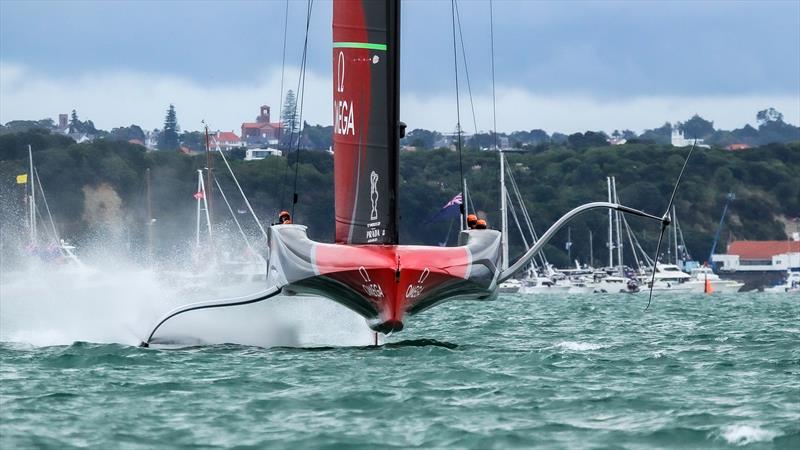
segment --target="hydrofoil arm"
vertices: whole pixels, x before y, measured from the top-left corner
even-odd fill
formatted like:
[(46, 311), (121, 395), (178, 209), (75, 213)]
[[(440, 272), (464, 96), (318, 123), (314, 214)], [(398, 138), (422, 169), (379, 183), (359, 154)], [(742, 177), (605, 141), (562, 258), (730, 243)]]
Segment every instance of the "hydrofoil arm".
[(500, 273), (498, 280), (498, 284), (503, 282), (522, 270), (526, 265), (561, 228), (568, 222), (578, 215), (589, 210), (601, 208), (611, 209), (630, 214), (651, 219), (663, 223), (666, 218), (652, 215), (620, 204), (607, 202), (592, 202), (577, 207), (567, 213), (554, 223), (528, 251), (506, 270)]
[(146, 340), (140, 343), (140, 347), (149, 347), (151, 341), (158, 330), (165, 322), (174, 317), (187, 312), (205, 309), (245, 305), (259, 302), (267, 300), (281, 293), (283, 286), (274, 286), (268, 289), (246, 296), (199, 302), (186, 305), (176, 308), (165, 314), (157, 323)]

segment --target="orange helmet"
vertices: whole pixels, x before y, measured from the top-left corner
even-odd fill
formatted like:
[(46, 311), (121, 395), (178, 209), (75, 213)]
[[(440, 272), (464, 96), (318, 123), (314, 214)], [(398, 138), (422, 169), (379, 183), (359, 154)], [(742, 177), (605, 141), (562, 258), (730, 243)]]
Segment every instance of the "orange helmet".
[(487, 222), (483, 219), (478, 219), (475, 226), (476, 229), (487, 229)]
[(291, 221), (291, 217), (290, 213), (284, 210), (279, 213), (279, 223), (290, 223)]
[(467, 223), (470, 228), (476, 227), (475, 226), (478, 221), (478, 217), (474, 214), (469, 214), (467, 217)]

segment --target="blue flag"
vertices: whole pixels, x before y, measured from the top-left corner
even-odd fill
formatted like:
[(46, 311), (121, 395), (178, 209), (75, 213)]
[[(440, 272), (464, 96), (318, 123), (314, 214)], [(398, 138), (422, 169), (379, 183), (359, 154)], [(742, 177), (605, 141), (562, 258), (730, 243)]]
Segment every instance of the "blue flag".
[(461, 193), (459, 193), (450, 201), (446, 204), (432, 217), (426, 223), (430, 223), (456, 217), (460, 214), (460, 207), (463, 202), (463, 197)]

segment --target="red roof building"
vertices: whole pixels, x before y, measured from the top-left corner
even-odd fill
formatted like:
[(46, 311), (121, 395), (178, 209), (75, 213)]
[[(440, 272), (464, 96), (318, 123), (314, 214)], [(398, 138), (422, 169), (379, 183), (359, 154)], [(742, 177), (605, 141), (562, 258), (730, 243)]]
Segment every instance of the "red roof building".
[(209, 144), (212, 149), (217, 149), (228, 151), (232, 149), (243, 147), (243, 142), (233, 131), (229, 132), (223, 132), (219, 131), (210, 137), (209, 138)]
[(726, 254), (715, 254), (711, 256), (712, 260), (717, 263), (720, 271), (727, 272), (782, 272), (788, 270), (800, 270), (800, 240), (792, 240), (770, 241), (733, 241), (728, 246)]
[(730, 255), (738, 255), (741, 260), (769, 260), (776, 255), (800, 252), (800, 241), (733, 241), (728, 246), (727, 253)]
[(736, 143), (728, 145), (724, 148), (727, 150), (732, 151), (736, 151), (745, 150), (751, 148), (750, 145), (745, 144), (741, 143)]
[(281, 137), (282, 125), (280, 122), (270, 122), (270, 107), (266, 105), (262, 105), (260, 109), (260, 113), (255, 122), (243, 123), (241, 127), (242, 135), (242, 140), (248, 145), (253, 145), (276, 144)]

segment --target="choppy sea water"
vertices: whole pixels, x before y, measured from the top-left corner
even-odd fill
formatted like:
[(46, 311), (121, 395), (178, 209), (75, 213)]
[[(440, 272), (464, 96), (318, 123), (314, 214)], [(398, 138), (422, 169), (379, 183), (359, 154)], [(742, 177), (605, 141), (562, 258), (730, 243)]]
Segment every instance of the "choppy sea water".
[[(449, 303), (412, 318), (403, 332), (387, 337), (380, 347), (267, 348), (226, 344), (170, 349), (143, 349), (127, 344), (76, 342), (66, 345), (35, 346), (24, 342), (0, 342), (0, 448), (217, 448), (374, 448), (378, 447), (709, 448), (800, 448), (800, 297), (756, 294), (661, 296), (644, 312), (645, 296), (504, 297), (494, 302)], [(301, 314), (315, 315), (313, 307)]]

